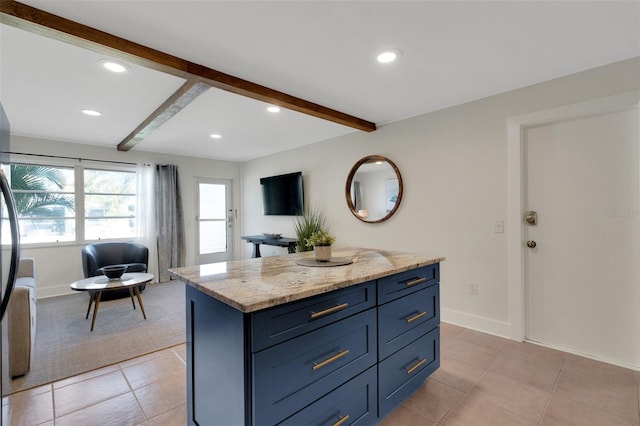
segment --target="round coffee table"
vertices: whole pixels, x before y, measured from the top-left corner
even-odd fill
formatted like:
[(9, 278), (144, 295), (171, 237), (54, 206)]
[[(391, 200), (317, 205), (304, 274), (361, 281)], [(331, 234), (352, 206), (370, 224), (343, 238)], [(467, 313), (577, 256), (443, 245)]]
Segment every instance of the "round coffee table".
[(133, 295), (134, 291), (137, 297), (144, 319), (146, 320), (146, 316), (140, 294), (139, 286), (148, 283), (154, 279), (154, 274), (134, 272), (136, 273), (125, 273), (118, 279), (112, 280), (103, 275), (86, 278), (75, 282), (70, 285), (71, 289), (78, 291), (88, 291), (90, 296), (89, 304), (85, 319), (87, 319), (92, 305), (95, 302), (91, 326), (91, 332), (93, 330), (101, 298), (103, 292), (115, 290), (128, 289), (129, 291), (134, 310), (136, 309)]

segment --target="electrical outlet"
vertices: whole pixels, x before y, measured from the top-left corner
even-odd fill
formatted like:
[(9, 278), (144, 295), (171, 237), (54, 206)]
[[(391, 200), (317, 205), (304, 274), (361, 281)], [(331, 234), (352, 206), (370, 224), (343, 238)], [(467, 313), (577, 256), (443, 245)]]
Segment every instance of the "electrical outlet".
[(504, 233), (504, 221), (502, 220), (495, 220), (494, 225), (494, 233)]
[(472, 295), (478, 295), (478, 283), (476, 282), (470, 282), (469, 285), (469, 294)]

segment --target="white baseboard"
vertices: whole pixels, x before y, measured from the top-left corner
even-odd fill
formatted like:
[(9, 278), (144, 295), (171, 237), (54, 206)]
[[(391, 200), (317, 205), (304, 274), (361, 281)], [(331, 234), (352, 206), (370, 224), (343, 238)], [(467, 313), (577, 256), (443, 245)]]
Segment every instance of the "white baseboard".
[(64, 285), (52, 286), (40, 287), (36, 287), (37, 298), (40, 299), (59, 296), (64, 295), (75, 293), (72, 289), (71, 291), (69, 284)]
[(578, 356), (602, 362), (616, 366), (636, 371), (640, 371), (640, 365), (631, 364), (625, 362), (604, 357), (597, 355), (586, 353), (581, 352), (572, 348), (557, 345), (547, 344), (531, 340), (526, 339), (526, 342), (537, 345), (553, 349), (572, 354)]
[[(505, 338), (510, 339), (511, 323), (499, 321), (484, 317), (477, 316), (449, 309), (441, 308), (441, 321), (477, 331)], [(640, 371), (640, 366), (619, 361), (591, 354), (582, 353), (572, 348), (554, 345), (545, 344), (538, 342), (527, 340), (527, 342), (583, 357), (589, 358), (594, 360), (621, 367), (637, 371)]]
[(441, 308), (441, 320), (444, 322), (474, 330), (510, 339), (511, 329), (511, 323), (499, 321), (493, 319), (477, 316), (462, 312), (444, 308)]

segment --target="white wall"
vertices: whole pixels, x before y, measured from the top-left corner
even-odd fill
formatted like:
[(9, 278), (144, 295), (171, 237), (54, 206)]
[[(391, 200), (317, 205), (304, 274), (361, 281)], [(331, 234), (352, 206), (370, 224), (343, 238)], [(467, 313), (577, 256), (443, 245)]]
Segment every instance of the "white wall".
[[(194, 264), (195, 248), (195, 216), (196, 192), (195, 181), (197, 177), (229, 179), (233, 181), (233, 191), (237, 194), (240, 188), (240, 165), (234, 162), (207, 160), (207, 159), (141, 152), (134, 149), (128, 152), (120, 152), (115, 149), (90, 145), (12, 136), (10, 149), (14, 152), (87, 158), (112, 161), (153, 163), (158, 164), (176, 164), (179, 169), (179, 176), (184, 209), (186, 240), (186, 265)], [(54, 296), (71, 292), (68, 284), (83, 277), (80, 253), (83, 245), (61, 243), (57, 245), (42, 247), (23, 247), (21, 256), (35, 258), (37, 267), (38, 298)], [(234, 241), (239, 241), (240, 229), (235, 229)], [(235, 249), (239, 256), (241, 248), (237, 242)], [(236, 195), (233, 200), (239, 200)]]
[[(244, 233), (276, 232), (293, 237), (293, 217), (261, 217), (259, 177), (302, 170), (306, 202), (323, 208), (327, 213), (331, 231), (337, 238), (336, 245), (372, 247), (444, 255), (447, 259), (441, 266), (441, 298), (443, 319), (469, 327), (505, 336), (509, 335), (509, 318), (507, 270), (507, 235), (493, 233), (495, 220), (507, 220), (507, 121), (510, 117), (634, 90), (640, 89), (640, 57), (628, 60), (383, 126), (373, 133), (359, 132), (248, 162), (243, 164)], [(361, 158), (373, 154), (387, 156), (398, 166), (404, 181), (404, 197), (396, 215), (383, 224), (366, 224), (354, 218), (348, 210), (344, 195), (346, 178), (353, 164)], [(478, 282), (478, 296), (469, 295), (468, 282)], [(281, 249), (263, 246), (263, 255), (284, 253)], [(245, 245), (244, 256), (250, 257), (250, 247)]]

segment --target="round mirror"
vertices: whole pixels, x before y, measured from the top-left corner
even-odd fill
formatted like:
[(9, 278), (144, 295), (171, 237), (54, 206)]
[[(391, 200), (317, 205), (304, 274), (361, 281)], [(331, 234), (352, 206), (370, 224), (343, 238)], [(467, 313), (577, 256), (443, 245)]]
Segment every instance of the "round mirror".
[(392, 161), (385, 157), (377, 155), (372, 155), (361, 159), (354, 165), (349, 174), (346, 184), (345, 194), (348, 206), (353, 215), (360, 220), (370, 223), (375, 223), (384, 221), (391, 217), (397, 210), (401, 201), (403, 193), (403, 185), (401, 175), (398, 168)]

